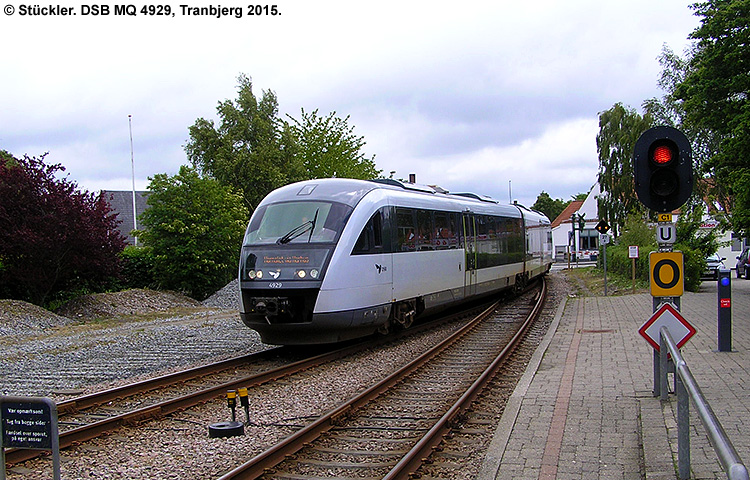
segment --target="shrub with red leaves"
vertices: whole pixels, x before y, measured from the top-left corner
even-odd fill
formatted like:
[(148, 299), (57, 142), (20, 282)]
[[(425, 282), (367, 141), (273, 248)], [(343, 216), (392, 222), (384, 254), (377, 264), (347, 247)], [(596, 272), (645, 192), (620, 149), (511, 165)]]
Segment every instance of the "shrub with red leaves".
[(125, 246), (125, 240), (116, 228), (119, 221), (106, 200), (86, 191), (79, 191), (77, 185), (66, 178), (57, 179), (54, 174), (65, 169), (60, 165), (46, 165), (43, 160), (46, 154), (40, 157), (18, 159), (0, 150), (0, 298), (10, 298), (29, 301), (42, 306), (61, 292), (80, 290), (100, 291), (103, 285), (119, 274), (119, 254)]

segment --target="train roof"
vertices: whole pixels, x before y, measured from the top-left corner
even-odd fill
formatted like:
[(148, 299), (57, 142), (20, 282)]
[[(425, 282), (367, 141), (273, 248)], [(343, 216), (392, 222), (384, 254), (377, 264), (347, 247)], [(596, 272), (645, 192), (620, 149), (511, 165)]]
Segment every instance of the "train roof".
[(526, 214), (530, 213), (545, 218), (543, 214), (517, 204), (512, 205), (504, 204), (490, 197), (473, 193), (451, 193), (439, 187), (408, 183), (392, 179), (360, 180), (336, 178), (308, 180), (287, 185), (271, 192), (259, 205), (288, 201), (303, 200), (307, 198), (342, 203), (355, 207), (367, 194), (374, 190), (382, 189), (425, 197), (431, 197), (445, 201), (450, 201), (473, 210), (486, 211), (501, 209), (511, 209), (521, 215), (516, 207), (523, 209)]

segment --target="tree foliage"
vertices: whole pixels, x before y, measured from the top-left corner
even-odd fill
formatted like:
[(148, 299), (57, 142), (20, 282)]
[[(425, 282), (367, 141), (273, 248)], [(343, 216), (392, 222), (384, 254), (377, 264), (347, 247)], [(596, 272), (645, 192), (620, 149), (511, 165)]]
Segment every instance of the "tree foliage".
[(213, 121), (200, 118), (189, 129), (190, 138), (185, 147), (188, 158), (200, 171), (213, 177), (223, 184), (234, 187), (242, 196), (246, 204), (251, 210), (272, 190), (291, 182), (304, 179), (303, 169), (295, 153), (295, 144), (288, 126), (278, 119), (278, 102), (275, 94), (269, 90), (264, 91), (259, 101), (253, 93), (251, 80), (242, 74), (239, 78), (238, 96), (236, 101), (226, 100), (220, 103), (216, 109), (221, 122), (217, 127)]
[(125, 246), (125, 240), (117, 230), (118, 221), (105, 198), (78, 189), (77, 185), (66, 178), (57, 179), (54, 174), (65, 170), (61, 165), (45, 165), (44, 156), (18, 159), (4, 151), (0, 151), (0, 296), (24, 300), (43, 305), (62, 292), (76, 290), (100, 291), (108, 281), (119, 273), (119, 254)]
[(203, 299), (231, 280), (236, 273), (241, 242), (249, 214), (240, 196), (233, 193), (230, 187), (223, 186), (216, 179), (201, 177), (196, 169), (182, 165), (177, 175), (171, 177), (165, 174), (159, 174), (151, 178), (149, 202), (150, 207), (139, 217), (146, 230), (137, 232), (140, 240), (150, 249), (153, 260), (153, 278), (160, 288), (176, 290), (198, 299)]
[(538, 196), (532, 207), (534, 209), (545, 214), (552, 222), (560, 215), (570, 202), (570, 201), (565, 202), (561, 199), (552, 199), (548, 193), (543, 190)]
[(729, 189), (729, 196), (734, 196), (734, 202), (731, 206), (733, 227), (736, 231), (747, 233), (750, 229), (750, 203), (746, 202), (750, 185), (750, 100), (750, 6), (750, 0), (709, 0), (693, 5), (697, 15), (702, 17), (701, 25), (689, 36), (696, 41), (683, 79), (674, 86), (673, 96), (682, 101), (687, 121), (692, 125), (712, 132), (719, 146), (706, 161), (706, 168), (716, 180), (716, 184)]
[(291, 128), (297, 143), (297, 153), (302, 162), (307, 178), (327, 178), (331, 177), (365, 179), (375, 178), (382, 172), (376, 169), (374, 158), (366, 158), (362, 150), (365, 144), (364, 137), (354, 135), (354, 127), (348, 125), (349, 115), (343, 119), (335, 116), (335, 112), (330, 113), (327, 117), (319, 117), (317, 109), (310, 113), (306, 113), (302, 108), (300, 121), (289, 116)]
[(334, 112), (322, 118), (316, 110), (309, 114), (303, 110), (299, 121), (288, 115), (290, 121), (283, 121), (278, 116), (278, 102), (275, 94), (269, 90), (263, 91), (260, 101), (253, 93), (251, 80), (245, 74), (238, 78), (239, 84), (237, 101), (220, 101), (217, 111), (220, 121), (218, 127), (213, 121), (200, 118), (189, 128), (190, 138), (185, 148), (188, 158), (196, 168), (241, 192), (247, 206), (252, 210), (272, 190), (295, 181), (322, 177), (375, 178), (380, 172), (375, 168), (374, 157), (368, 158), (362, 153), (363, 137), (355, 135), (348, 123), (350, 117), (338, 118)]
[[(694, 185), (694, 193), (690, 203), (687, 208), (704, 200), (711, 204), (719, 204), (726, 211), (731, 204), (729, 196), (730, 191), (725, 184), (719, 183), (713, 180), (714, 174), (709, 167), (711, 158), (719, 152), (721, 139), (717, 133), (704, 125), (697, 124), (686, 114), (684, 101), (676, 96), (676, 89), (687, 77), (692, 67), (691, 61), (681, 58), (665, 46), (659, 58), (663, 70), (658, 84), (666, 92), (661, 99), (652, 98), (643, 103), (644, 110), (653, 117), (655, 125), (666, 125), (674, 127), (684, 132), (691, 143), (693, 165), (697, 180)], [(718, 212), (714, 212), (714, 216), (724, 222), (723, 216)]]
[(631, 212), (641, 212), (643, 208), (636, 196), (634, 186), (633, 153), (636, 141), (642, 133), (652, 126), (652, 117), (647, 114), (642, 116), (632, 109), (624, 107), (621, 103), (616, 103), (612, 108), (599, 114), (599, 132), (596, 139), (599, 162), (598, 180), (602, 193), (599, 203), (599, 216), (610, 223), (616, 236)]

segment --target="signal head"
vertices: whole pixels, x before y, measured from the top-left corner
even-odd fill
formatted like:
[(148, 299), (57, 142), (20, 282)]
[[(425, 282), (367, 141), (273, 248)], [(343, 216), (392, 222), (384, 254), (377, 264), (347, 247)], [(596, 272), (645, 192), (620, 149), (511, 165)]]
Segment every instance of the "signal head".
[(636, 143), (634, 155), (635, 190), (640, 201), (649, 208), (658, 212), (670, 212), (685, 203), (692, 192), (693, 184), (692, 164), (690, 143), (682, 132), (671, 127), (662, 126), (652, 128), (643, 133)]

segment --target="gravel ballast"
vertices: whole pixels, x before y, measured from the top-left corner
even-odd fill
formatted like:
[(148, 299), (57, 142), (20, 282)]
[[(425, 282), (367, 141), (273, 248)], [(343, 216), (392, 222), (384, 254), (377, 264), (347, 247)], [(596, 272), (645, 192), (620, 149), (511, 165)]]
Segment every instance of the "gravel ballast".
[[(101, 311), (104, 307), (81, 303), (79, 310), (38, 320), (40, 327), (24, 330), (24, 324), (36, 325), (32, 314), (17, 313), (15, 318), (0, 312), (0, 328), (16, 328), (15, 332), (0, 336), (0, 347), (5, 352), (0, 387), (3, 394), (50, 397), (59, 400), (197, 364), (269, 348), (260, 341), (257, 334), (243, 325), (237, 311), (237, 287), (235, 282), (200, 304), (190, 299), (160, 297), (168, 306), (162, 309), (151, 291), (133, 291), (112, 302), (112, 296), (99, 298), (114, 310)], [(129, 427), (62, 452), (63, 479), (114, 478), (142, 479), (161, 478), (213, 479), (307, 423), (305, 417), (315, 415), (362, 390), (409, 359), (422, 353), (427, 347), (449, 333), (447, 328), (373, 351), (364, 351), (353, 358), (307, 373), (303, 380), (270, 384), (252, 390), (250, 400), (251, 423), (242, 437), (209, 439), (207, 425), (229, 419), (229, 411), (223, 398), (137, 427)], [(51, 466), (50, 459), (36, 459), (11, 468), (7, 475), (10, 480), (50, 478)], [(551, 275), (551, 288), (561, 293), (568, 287), (561, 276)], [(156, 302), (144, 313), (131, 313), (151, 301)], [(469, 478), (476, 469), (466, 467), (465, 474), (454, 478)], [(244, 414), (238, 409), (239, 419), (244, 420)]]

